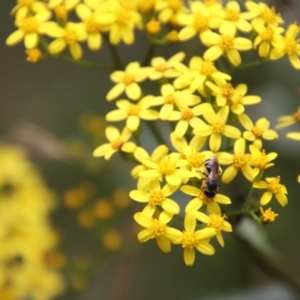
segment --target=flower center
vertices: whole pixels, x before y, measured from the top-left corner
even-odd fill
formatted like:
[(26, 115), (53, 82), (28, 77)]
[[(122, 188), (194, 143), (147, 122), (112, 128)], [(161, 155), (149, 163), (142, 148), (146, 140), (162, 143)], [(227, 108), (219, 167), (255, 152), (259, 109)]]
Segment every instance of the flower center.
[(263, 212), (261, 209), (262, 213), (262, 215), (263, 221), (267, 223), (275, 221), (275, 218), (279, 215), (275, 213), (270, 209), (272, 208), (268, 208), (267, 210)]
[(154, 67), (155, 71), (161, 72), (165, 72), (168, 68), (166, 64), (164, 63), (160, 63), (162, 64), (157, 65)]
[(195, 29), (199, 32), (201, 32), (207, 29), (208, 29), (208, 25), (209, 21), (208, 17), (202, 15), (200, 11), (196, 12), (195, 17), (194, 15), (194, 20), (193, 24)]
[(64, 37), (66, 42), (66, 43), (70, 45), (71, 44), (72, 44), (77, 40), (77, 36), (76, 32), (72, 29), (67, 29), (66, 28)]
[(285, 52), (287, 55), (291, 55), (295, 53), (297, 49), (297, 43), (294, 39), (286, 38), (285, 41)]
[(265, 153), (265, 150), (263, 150), (258, 157), (255, 158), (254, 162), (254, 166), (260, 169), (265, 169), (265, 168), (269, 162)]
[(205, 186), (205, 181), (202, 181), (202, 187), (199, 192), (199, 197), (198, 195), (199, 199), (201, 199), (203, 202), (203, 204), (207, 204), (206, 205), (210, 203), (213, 203), (214, 201), (214, 199), (212, 198), (207, 197), (204, 193), (203, 187)]
[(168, 0), (168, 4), (169, 8), (170, 8), (175, 11), (176, 10), (177, 10), (182, 7), (182, 0)]
[(197, 241), (195, 237), (195, 233), (189, 233), (184, 231), (182, 237), (182, 247), (191, 250), (197, 245)]
[(36, 19), (31, 16), (28, 17), (23, 19), (21, 26), (20, 26), (23, 31), (27, 34), (33, 33), (37, 32), (38, 28), (38, 24), (39, 25)]
[(154, 190), (150, 192), (149, 203), (149, 204), (154, 206), (158, 205), (162, 205), (162, 204), (165, 199), (165, 197), (162, 191), (158, 190)]
[(151, 232), (151, 237), (152, 239), (164, 235), (166, 227), (166, 225), (160, 221), (156, 219), (154, 219), (152, 225), (149, 229)]
[(226, 19), (229, 21), (235, 21), (239, 20), (239, 12), (234, 10), (228, 9), (226, 12)]
[(134, 83), (134, 75), (133, 75), (129, 73), (125, 73), (123, 77), (122, 82), (126, 85), (128, 85), (132, 83), (133, 81)]
[(86, 27), (87, 32), (90, 33), (95, 33), (99, 32), (100, 28), (100, 25), (95, 21), (95, 17), (92, 15), (88, 17), (87, 17), (84, 22)]
[(127, 24), (129, 20), (129, 12), (128, 10), (123, 8), (124, 9), (120, 9), (116, 11), (116, 22), (119, 23)]
[(282, 185), (278, 182), (280, 182), (280, 177), (278, 176), (279, 177), (272, 179), (274, 180), (271, 180), (268, 186), (268, 191), (270, 191), (270, 192), (275, 194), (279, 192), (281, 188)]
[(207, 225), (207, 226), (215, 229), (219, 232), (223, 229), (224, 225), (224, 218), (226, 217), (216, 214), (212, 213), (211, 215), (210, 213), (210, 219)]
[(274, 31), (271, 27), (267, 27), (266, 30), (261, 33), (260, 36), (261, 37), (263, 41), (270, 42), (272, 41), (274, 35)]
[(129, 116), (138, 115), (140, 111), (140, 107), (137, 105), (132, 104), (128, 107), (128, 111), (127, 112)]
[(234, 37), (226, 35), (222, 35), (219, 43), (219, 47), (225, 52), (230, 50), (234, 48)]
[(164, 99), (164, 103), (167, 104), (175, 104), (175, 100), (174, 93), (173, 93), (166, 95)]
[(18, 0), (17, 3), (22, 6), (31, 6), (35, 0)]
[(68, 13), (68, 12), (65, 5), (63, 4), (56, 6), (54, 10), (56, 18), (59, 20), (65, 21), (67, 19)]
[(262, 11), (260, 15), (260, 16), (266, 24), (271, 24), (275, 22), (277, 23), (276, 20), (277, 16), (280, 16), (280, 14), (276, 14), (275, 8), (273, 7), (269, 8), (267, 8)]
[(110, 143), (113, 149), (117, 150), (121, 149), (122, 145), (123, 147), (124, 142), (120, 137), (116, 139)]
[(186, 158), (188, 162), (189, 165), (193, 168), (201, 169), (199, 168), (202, 167), (204, 162), (204, 156), (202, 154), (198, 153), (193, 153), (189, 155)]
[(246, 155), (241, 153), (242, 154), (234, 154), (233, 157), (233, 166), (237, 168), (241, 169), (247, 164), (248, 160)]
[(224, 85), (221, 88), (221, 93), (227, 100), (231, 100), (234, 93), (234, 89), (230, 83), (228, 83)]
[(141, 0), (139, 6), (140, 6), (140, 10), (142, 14), (146, 14), (153, 10), (154, 9), (155, 1), (156, 0)]
[(162, 163), (161, 161), (158, 167), (158, 170), (161, 174), (166, 175), (170, 175), (174, 173), (176, 169), (176, 163), (172, 161), (167, 160), (163, 160)]
[(208, 61), (203, 61), (201, 64), (201, 74), (206, 75), (204, 76), (209, 76), (215, 72), (216, 72), (216, 69), (213, 63), (214, 62)]
[(34, 49), (30, 49), (26, 50), (27, 58), (26, 57), (27, 61), (29, 61), (35, 63), (39, 61), (42, 57), (42, 55), (41, 51), (37, 48), (32, 48)]
[(263, 131), (260, 127), (256, 126), (252, 126), (254, 127), (251, 129), (251, 131), (255, 136), (256, 138), (260, 138), (262, 136), (263, 132)]
[(189, 121), (194, 117), (192, 109), (186, 108), (188, 109), (183, 110), (181, 113), (181, 119), (184, 120)]
[(218, 120), (213, 124), (211, 124), (212, 131), (215, 133), (219, 133), (219, 134), (223, 133), (225, 126), (226, 125), (222, 122)]

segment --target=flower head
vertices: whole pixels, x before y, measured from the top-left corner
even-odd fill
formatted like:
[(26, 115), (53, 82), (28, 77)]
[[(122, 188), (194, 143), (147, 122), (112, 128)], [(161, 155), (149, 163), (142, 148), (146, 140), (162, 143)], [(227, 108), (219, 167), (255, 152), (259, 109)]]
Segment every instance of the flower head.
[(278, 214), (274, 212), (273, 212), (271, 208), (269, 208), (266, 210), (265, 210), (261, 207), (260, 206), (260, 211), (263, 222), (266, 223), (274, 222), (276, 217), (279, 215), (280, 214)]

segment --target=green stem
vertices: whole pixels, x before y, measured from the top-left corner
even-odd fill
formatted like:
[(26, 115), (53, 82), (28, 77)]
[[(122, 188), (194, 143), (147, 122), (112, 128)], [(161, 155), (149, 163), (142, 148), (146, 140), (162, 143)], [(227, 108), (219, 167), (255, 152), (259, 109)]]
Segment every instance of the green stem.
[(156, 45), (152, 44), (150, 44), (150, 45), (147, 52), (145, 57), (142, 63), (142, 66), (145, 66), (149, 65), (151, 58), (152, 58), (156, 48)]
[(266, 58), (266, 59), (254, 61), (252, 62), (242, 64), (239, 66), (232, 68), (231, 68), (229, 73), (231, 74), (238, 70), (246, 69), (261, 65), (261, 64), (266, 63), (271, 61), (271, 60)]
[(110, 49), (111, 53), (112, 56), (114, 61), (115, 67), (114, 69), (117, 70), (123, 70), (123, 65), (120, 58), (119, 54), (115, 46), (111, 44), (109, 40), (108, 35), (104, 35), (104, 36), (106, 39), (108, 45)]

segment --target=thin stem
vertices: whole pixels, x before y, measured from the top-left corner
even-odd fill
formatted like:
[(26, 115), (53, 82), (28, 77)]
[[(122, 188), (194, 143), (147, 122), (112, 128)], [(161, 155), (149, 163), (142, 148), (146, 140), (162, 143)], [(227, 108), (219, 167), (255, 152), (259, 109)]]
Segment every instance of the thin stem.
[(142, 66), (146, 66), (150, 64), (149, 63), (151, 59), (152, 58), (156, 48), (156, 45), (154, 44), (150, 44), (150, 45), (147, 52), (145, 57), (142, 63)]
[(114, 61), (115, 67), (114, 69), (117, 70), (121, 70), (123, 69), (123, 65), (118, 52), (115, 46), (111, 44), (107, 35), (104, 35), (105, 38), (110, 49), (111, 53), (112, 56)]
[(242, 64), (239, 66), (232, 68), (231, 68), (229, 73), (231, 74), (238, 70), (246, 69), (258, 66), (264, 63), (270, 62), (272, 60), (268, 59), (262, 59), (264, 60), (259, 60), (247, 63)]

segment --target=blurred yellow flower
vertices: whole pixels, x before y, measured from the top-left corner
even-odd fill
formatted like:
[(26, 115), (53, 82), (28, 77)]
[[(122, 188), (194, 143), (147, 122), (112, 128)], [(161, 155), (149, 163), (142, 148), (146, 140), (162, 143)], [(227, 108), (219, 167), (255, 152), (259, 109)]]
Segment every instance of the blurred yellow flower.
[(111, 218), (114, 212), (114, 209), (110, 201), (109, 201), (105, 199), (98, 199), (94, 204), (93, 209), (92, 211), (95, 217), (96, 218), (100, 220), (106, 220)]
[(31, 13), (33, 12), (35, 14), (41, 11), (46, 10), (47, 10), (47, 6), (46, 3), (43, 2), (38, 0), (18, 0), (16, 6), (12, 9), (11, 14), (16, 14), (16, 20), (19, 20), (27, 16)]
[(281, 184), (280, 183), (280, 178), (279, 176), (277, 177), (272, 177), (266, 178), (266, 181), (257, 181), (253, 183), (253, 187), (259, 189), (267, 189), (267, 190), (262, 196), (260, 200), (260, 204), (263, 206), (269, 203), (272, 198), (273, 194), (281, 206), (285, 206), (287, 204), (288, 200), (286, 194), (287, 194), (287, 190), (285, 186)]
[(300, 105), (297, 110), (297, 111), (290, 115), (284, 115), (279, 117), (278, 120), (279, 123), (278, 124), (276, 127), (276, 129), (278, 129), (282, 128), (287, 127), (296, 123), (300, 123)]
[(279, 215), (280, 214), (278, 214), (274, 212), (273, 212), (271, 208), (266, 209), (268, 210), (263, 210), (262, 206), (261, 208), (260, 206), (260, 211), (263, 222), (266, 223), (274, 222), (276, 217)]
[(123, 243), (123, 238), (120, 232), (115, 230), (108, 230), (110, 231), (106, 232), (102, 238), (102, 242), (105, 248), (110, 251), (114, 251), (119, 250)]

